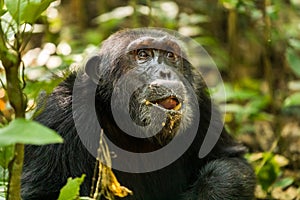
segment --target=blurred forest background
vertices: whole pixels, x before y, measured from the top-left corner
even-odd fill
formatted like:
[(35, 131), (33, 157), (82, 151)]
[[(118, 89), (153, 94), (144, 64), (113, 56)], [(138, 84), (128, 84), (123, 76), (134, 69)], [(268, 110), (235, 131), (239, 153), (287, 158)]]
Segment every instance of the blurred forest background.
[[(0, 74), (2, 85), (0, 89), (0, 119), (1, 127), (5, 126), (17, 116), (15, 107), (10, 105), (11, 100), (6, 85), (8, 80), (4, 68), (15, 57), (19, 60), (21, 89), (26, 96), (24, 116), (28, 119), (32, 118), (37, 97), (41, 91), (49, 93), (64, 78), (64, 72), (69, 69), (76, 69), (97, 46), (112, 33), (125, 28), (154, 27), (160, 27), (175, 30), (184, 35), (191, 37), (204, 47), (216, 62), (225, 84), (226, 94), (226, 113), (224, 117), (227, 127), (233, 135), (249, 148), (247, 158), (254, 168), (257, 175), (258, 185), (256, 191), (256, 199), (265, 199), (300, 200), (300, 0), (178, 0), (174, 1), (146, 0), (71, 0), (51, 1), (31, 0), (38, 5), (47, 2), (42, 13), (36, 12), (37, 17), (31, 18), (20, 15), (22, 20), (16, 22), (21, 31), (17, 30), (11, 20), (15, 19), (13, 15), (8, 13), (12, 7), (8, 1), (0, 0), (1, 10), (1, 32), (0, 57), (1, 61)], [(8, 147), (0, 143), (0, 199), (5, 199), (8, 181), (8, 170), (12, 155), (8, 153)], [(33, 7), (28, 7), (30, 13)]]

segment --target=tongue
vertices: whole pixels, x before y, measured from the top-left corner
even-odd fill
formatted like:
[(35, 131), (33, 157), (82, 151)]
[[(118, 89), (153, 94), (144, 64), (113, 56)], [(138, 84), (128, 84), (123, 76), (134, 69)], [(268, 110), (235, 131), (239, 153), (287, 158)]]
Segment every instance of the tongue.
[(165, 108), (166, 109), (173, 109), (178, 105), (178, 101), (175, 99), (171, 97), (168, 97), (168, 98), (158, 101), (157, 104)]

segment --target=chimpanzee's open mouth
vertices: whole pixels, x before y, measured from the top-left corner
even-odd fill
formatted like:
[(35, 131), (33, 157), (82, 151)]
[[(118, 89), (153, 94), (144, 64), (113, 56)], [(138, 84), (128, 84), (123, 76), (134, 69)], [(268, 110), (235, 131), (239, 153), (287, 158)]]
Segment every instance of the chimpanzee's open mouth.
[(169, 82), (161, 84), (152, 84), (146, 85), (137, 89), (133, 94), (130, 100), (129, 112), (132, 119), (137, 125), (144, 127), (150, 125), (154, 126), (154, 123), (151, 124), (151, 122), (157, 122), (155, 124), (159, 126), (163, 125), (163, 132), (170, 135), (170, 131), (175, 133), (177, 125), (179, 127), (180, 120), (184, 113), (185, 108), (184, 99), (185, 92), (182, 84), (178, 82), (173, 82), (169, 81)]
[(182, 103), (179, 98), (176, 98), (178, 97), (171, 95), (173, 96), (164, 97), (159, 99), (153, 100), (145, 100), (145, 104), (148, 105), (158, 106), (160, 108), (165, 109), (163, 110), (176, 111), (180, 111), (182, 107)]

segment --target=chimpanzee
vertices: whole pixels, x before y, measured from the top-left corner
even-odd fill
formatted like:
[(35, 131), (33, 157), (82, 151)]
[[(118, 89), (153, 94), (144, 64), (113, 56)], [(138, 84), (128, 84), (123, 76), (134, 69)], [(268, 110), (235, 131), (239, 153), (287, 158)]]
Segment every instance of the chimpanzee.
[[(35, 120), (56, 131), (64, 138), (64, 143), (40, 146), (26, 146), (25, 157), (22, 179), (22, 196), (23, 200), (44, 199), (57, 199), (61, 188), (65, 185), (68, 177), (78, 177), (86, 173), (85, 181), (81, 186), (80, 195), (89, 196), (94, 171), (101, 129), (112, 154), (112, 169), (120, 183), (133, 191), (133, 195), (122, 198), (128, 200), (249, 200), (254, 198), (255, 177), (252, 169), (243, 157), (246, 148), (234, 141), (224, 128), (219, 112), (215, 108), (205, 82), (199, 73), (189, 60), (188, 55), (176, 35), (157, 29), (130, 29), (117, 32), (104, 41), (99, 51), (87, 60), (84, 69), (79, 69), (72, 73), (46, 98), (42, 99)], [(211, 141), (211, 148), (204, 156), (200, 156), (200, 150), (208, 150), (205, 145), (207, 138)]]

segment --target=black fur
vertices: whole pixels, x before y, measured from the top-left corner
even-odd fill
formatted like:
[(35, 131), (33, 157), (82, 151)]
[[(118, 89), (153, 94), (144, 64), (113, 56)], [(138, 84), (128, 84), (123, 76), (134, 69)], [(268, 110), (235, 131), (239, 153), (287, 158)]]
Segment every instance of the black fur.
[[(83, 118), (86, 123), (81, 128), (92, 141), (96, 141), (100, 137), (95, 134), (94, 125), (100, 122), (102, 128), (109, 139), (122, 148), (135, 152), (149, 152), (161, 148), (162, 144), (151, 140), (132, 137), (122, 132), (115, 123), (111, 111), (111, 99), (114, 82), (120, 78), (126, 71), (131, 63), (122, 57), (129, 43), (143, 36), (149, 36), (160, 39), (166, 35), (171, 39), (175, 39), (163, 31), (149, 30), (140, 31), (129, 30), (116, 33), (104, 42), (98, 56), (88, 64), (95, 68), (87, 67), (86, 72), (80, 71), (72, 73), (65, 81), (61, 83), (45, 101), (45, 106), (41, 106), (42, 111), (35, 120), (57, 131), (64, 139), (64, 144), (59, 144), (40, 146), (26, 146), (24, 167), (22, 178), (22, 196), (23, 200), (44, 199), (56, 199), (62, 186), (66, 183), (68, 177), (78, 177), (86, 173), (85, 180), (81, 188), (81, 195), (89, 195), (95, 163), (95, 158), (86, 150), (77, 133), (74, 122), (74, 118)], [(255, 180), (253, 171), (243, 158), (246, 149), (234, 141), (228, 134), (224, 128), (218, 141), (211, 152), (205, 158), (199, 159), (198, 154), (206, 133), (213, 112), (217, 113), (211, 106), (211, 101), (199, 74), (192, 70), (192, 66), (185, 60), (181, 71), (192, 86), (197, 97), (200, 113), (199, 129), (195, 138), (190, 146), (184, 154), (174, 162), (163, 168), (149, 173), (130, 173), (114, 170), (116, 176), (121, 184), (133, 190), (133, 195), (122, 199), (127, 200), (248, 200), (253, 199)], [(86, 101), (88, 96), (94, 95), (95, 91), (88, 88), (95, 88), (96, 83), (98, 84), (95, 97), (97, 117), (89, 116), (93, 109)], [(72, 97), (74, 84), (77, 77), (76, 88), (81, 91), (80, 104), (72, 108)], [(220, 118), (213, 122), (217, 125), (221, 123)]]

